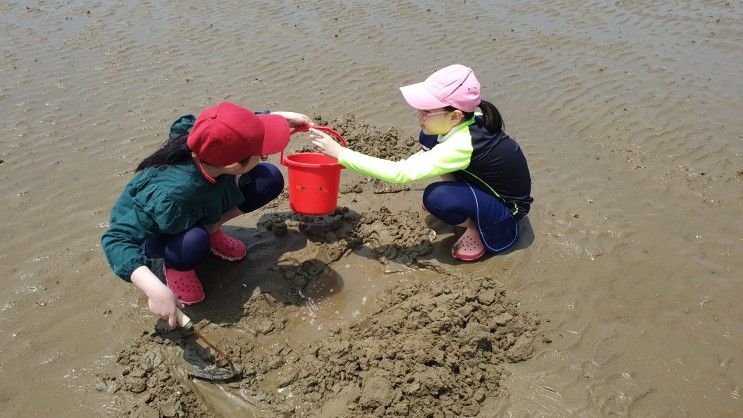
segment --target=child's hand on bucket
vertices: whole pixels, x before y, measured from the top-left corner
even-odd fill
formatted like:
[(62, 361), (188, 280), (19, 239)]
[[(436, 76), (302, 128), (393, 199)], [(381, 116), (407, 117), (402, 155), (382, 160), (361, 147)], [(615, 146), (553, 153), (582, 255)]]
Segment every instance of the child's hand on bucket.
[(337, 159), (342, 148), (343, 147), (330, 136), (323, 132), (313, 128), (310, 128), (310, 131), (317, 135), (311, 136), (312, 143), (319, 151), (328, 156)]

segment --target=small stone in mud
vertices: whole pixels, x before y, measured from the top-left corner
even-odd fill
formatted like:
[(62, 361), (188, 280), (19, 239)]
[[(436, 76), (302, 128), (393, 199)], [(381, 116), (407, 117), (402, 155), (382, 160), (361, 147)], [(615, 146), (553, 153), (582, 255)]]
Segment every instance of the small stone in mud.
[(120, 388), (120, 384), (115, 381), (112, 381), (108, 386), (107, 390), (106, 391), (107, 393), (112, 394), (116, 393)]
[(127, 379), (127, 386), (130, 391), (134, 393), (141, 393), (145, 391), (147, 387), (146, 382), (143, 378), (139, 377), (131, 377)]
[(520, 336), (513, 345), (506, 353), (507, 358), (512, 362), (516, 362), (523, 361), (529, 359), (532, 355), (534, 350), (533, 341), (531, 337)]
[(390, 386), (388, 379), (380, 376), (374, 376), (364, 380), (364, 384), (359, 403), (362, 408), (370, 410), (375, 410), (381, 407), (385, 408), (393, 402), (397, 395)]

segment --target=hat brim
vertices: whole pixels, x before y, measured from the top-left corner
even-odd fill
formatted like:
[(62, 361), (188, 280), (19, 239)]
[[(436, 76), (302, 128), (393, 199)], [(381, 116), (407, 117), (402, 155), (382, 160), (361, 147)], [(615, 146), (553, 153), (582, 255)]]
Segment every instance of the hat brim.
[(416, 109), (425, 110), (437, 109), (449, 106), (448, 104), (437, 99), (433, 94), (429, 92), (424, 83), (418, 83), (401, 87), (399, 88), (403, 96), (409, 105)]
[(290, 129), (287, 120), (283, 117), (278, 115), (264, 114), (258, 114), (257, 117), (263, 124), (264, 130), (264, 136), (261, 151), (261, 155), (269, 155), (278, 153), (285, 149), (288, 144), (290, 137)]

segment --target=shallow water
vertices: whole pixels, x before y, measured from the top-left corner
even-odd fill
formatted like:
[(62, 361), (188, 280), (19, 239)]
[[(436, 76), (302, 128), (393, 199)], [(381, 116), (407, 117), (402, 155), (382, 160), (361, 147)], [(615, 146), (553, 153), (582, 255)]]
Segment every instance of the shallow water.
[[(610, 3), (574, 0), (476, 2), (464, 0), (437, 4), (415, 1), (369, 2), (223, 2), (218, 6), (192, 2), (5, 2), (0, 5), (0, 108), (3, 114), (0, 142), (1, 212), (0, 274), (7, 279), (0, 300), (0, 405), (9, 415), (56, 414), (94, 415), (114, 411), (109, 396), (90, 389), (94, 375), (112, 370), (118, 351), (154, 322), (139, 295), (112, 275), (98, 246), (112, 202), (132, 175), (132, 167), (162, 140), (172, 119), (221, 100), (234, 100), (255, 109), (292, 110), (329, 117), (352, 113), (367, 123), (415, 135), (418, 124), (396, 88), (420, 80), (439, 67), (459, 61), (476, 69), (485, 97), (501, 108), (508, 132), (519, 140), (529, 160), (536, 202), (528, 218), (530, 226), (515, 251), (456, 269), (497, 279), (527, 308), (551, 320), (543, 328), (552, 341), (530, 360), (512, 367), (507, 398), (491, 400), (492, 411), (512, 415), (732, 415), (740, 406), (743, 366), (737, 361), (743, 342), (739, 329), (743, 238), (742, 181), (743, 84), (739, 75), (743, 62), (743, 7), (738, 2), (716, 1)], [(253, 283), (264, 267), (278, 261), (270, 257), (273, 240), (254, 231), (260, 213), (235, 221), (251, 251), (248, 261), (235, 267), (210, 262), (220, 280), (209, 288), (213, 297), (198, 312), (215, 323), (235, 322), (251, 289), (227, 298), (231, 280)], [(297, 323), (297, 336), (307, 337), (322, 321), (345, 320), (376, 295), (368, 283), (397, 276), (374, 272), (370, 281), (355, 280), (365, 265), (354, 255), (330, 265), (343, 281), (342, 291), (327, 296), (329, 283), (314, 289), (318, 300)], [(385, 206), (394, 209), (418, 209), (421, 184), (397, 194), (343, 194), (340, 203), (358, 212)], [(435, 256), (445, 261), (452, 232), (444, 228), (436, 239)], [(344, 171), (343, 183), (359, 181)]]

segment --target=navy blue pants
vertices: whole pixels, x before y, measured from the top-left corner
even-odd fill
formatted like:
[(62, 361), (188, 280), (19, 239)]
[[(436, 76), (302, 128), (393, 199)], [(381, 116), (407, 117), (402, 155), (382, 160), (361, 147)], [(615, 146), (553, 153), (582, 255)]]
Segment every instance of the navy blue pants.
[[(163, 258), (167, 267), (185, 271), (193, 269), (198, 264), (210, 253), (209, 234), (203, 225), (197, 225), (177, 235), (168, 235), (164, 234), (148, 238), (143, 245), (144, 250), (149, 258)], [(243, 176), (247, 176), (250, 181), (241, 178), (241, 188), (245, 201), (237, 207), (244, 213), (250, 212), (263, 206), (278, 196), (284, 190), (284, 180), (282, 174), (276, 166), (266, 163), (261, 163)]]
[(487, 250), (494, 253), (506, 250), (517, 241), (519, 230), (519, 221), (515, 219), (511, 211), (502, 200), (466, 182), (456, 181), (445, 181), (429, 184), (426, 188), (423, 195), (423, 202), (426, 209), (433, 215), (444, 222), (451, 225), (460, 225), (468, 219), (472, 219), (476, 225), (480, 236)]

